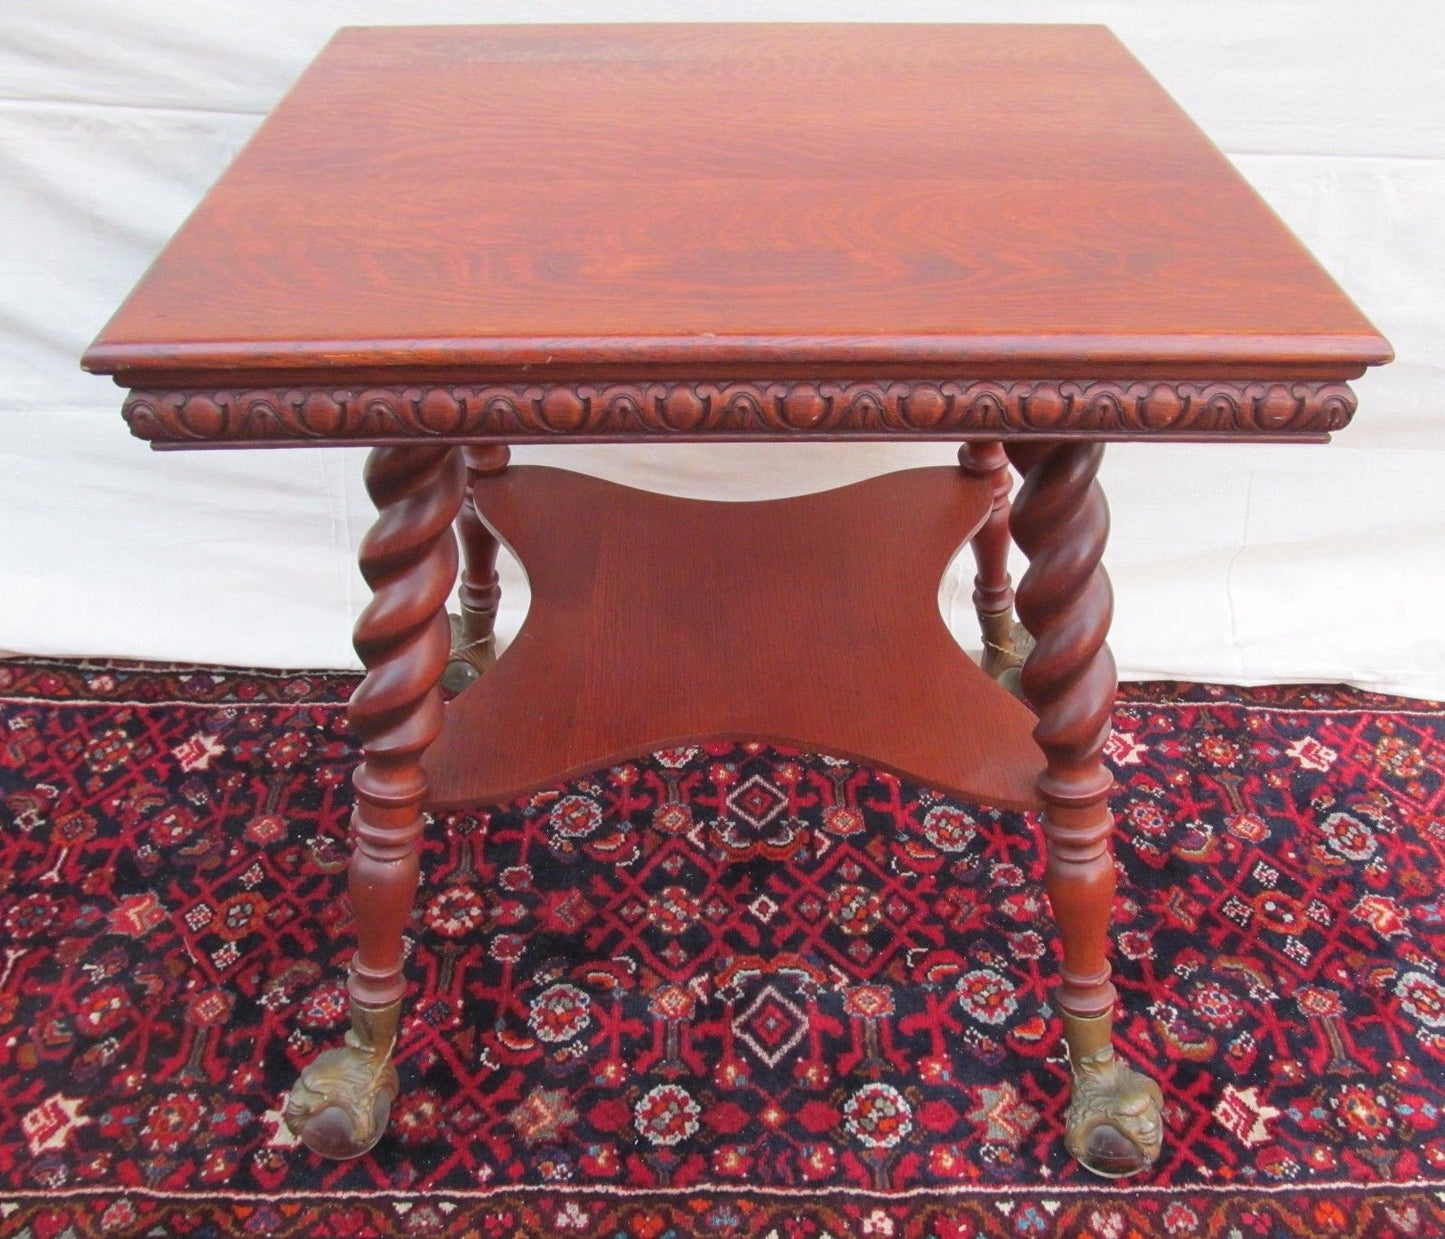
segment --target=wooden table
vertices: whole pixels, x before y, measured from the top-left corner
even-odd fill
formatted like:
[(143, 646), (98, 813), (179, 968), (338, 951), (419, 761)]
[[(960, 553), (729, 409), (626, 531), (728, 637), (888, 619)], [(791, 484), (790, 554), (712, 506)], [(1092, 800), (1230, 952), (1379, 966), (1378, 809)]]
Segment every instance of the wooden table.
[[(349, 708), (361, 744), (350, 880), (359, 944), (350, 974), (352, 1033), (302, 1072), (287, 1119), (313, 1150), (354, 1156), (378, 1139), (399, 1084), (390, 1060), (403, 993), (402, 934), (417, 883), (422, 810), (496, 800), (681, 740), (744, 736), (824, 748), (994, 806), (1041, 811), (1048, 848), (1047, 889), (1065, 950), (1058, 1004), (1074, 1071), (1066, 1142), (1092, 1171), (1126, 1175), (1156, 1158), (1162, 1135), (1158, 1087), (1114, 1058), (1107, 939), (1114, 883), (1104, 748), (1115, 687), (1109, 583), (1100, 564), (1109, 521), (1096, 474), (1105, 440), (1325, 440), (1356, 407), (1346, 381), (1391, 357), (1388, 345), (1197, 129), (1103, 27), (684, 25), (342, 30), (155, 262), (83, 361), (129, 389), (124, 412), (134, 433), (159, 448), (373, 445), (365, 479), (380, 514), (360, 553), (374, 595), (355, 632), (367, 673)], [(962, 440), (961, 466), (910, 470), (819, 495), (751, 505), (657, 497), (552, 468), (508, 467), (508, 443), (810, 439)], [(525, 563), (535, 596), (524, 628), (501, 660), (447, 707), (437, 685), (453, 653), (445, 606), (459, 566), (454, 523), (463, 548), (461, 656), (489, 667), (498, 537)], [(1021, 670), (1023, 706), (963, 656), (935, 605), (939, 575), (965, 540), (978, 558), (975, 598), (994, 676), (1017, 664), (1012, 607), (1035, 642)], [(1030, 561), (1015, 599), (1005, 565), (1011, 536)], [(1010, 463), (1025, 479), (1010, 511)]]

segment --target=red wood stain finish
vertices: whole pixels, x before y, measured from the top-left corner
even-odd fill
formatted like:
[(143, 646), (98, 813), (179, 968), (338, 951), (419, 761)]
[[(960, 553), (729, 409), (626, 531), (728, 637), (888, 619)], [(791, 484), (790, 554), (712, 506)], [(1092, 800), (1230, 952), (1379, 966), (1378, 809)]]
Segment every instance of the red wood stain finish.
[[(375, 595), (356, 628), (366, 674), (350, 710), (361, 743), (351, 880), (358, 938), (349, 1047), (318, 1058), (290, 1095), (287, 1124), (329, 1157), (371, 1148), (397, 1080), (388, 1060), (403, 983), (402, 931), (415, 889), (422, 806), (471, 808), (674, 744), (723, 737), (819, 748), (991, 806), (1040, 810), (1049, 853), (1046, 883), (1065, 956), (1057, 999), (1070, 1049), (1069, 1149), (1098, 1174), (1134, 1173), (1159, 1155), (1160, 1091), (1114, 1056), (1107, 930), (1114, 890), (1106, 742), (1116, 674), (1106, 641), (1112, 601), (1101, 561), (1109, 521), (1096, 476), (1104, 439), (1323, 439), (1349, 422), (1356, 402), (1345, 382), (1391, 357), (1389, 346), (1221, 155), (1105, 28), (1060, 26), (624, 25), (341, 30), (185, 224), (84, 357), (131, 389), (124, 412), (134, 434), (165, 447), (372, 443), (367, 485), (380, 511), (361, 558)], [(964, 438), (963, 466), (905, 471), (818, 495), (744, 505), (661, 497), (546, 467), (505, 468), (509, 442), (772, 438)], [(508, 652), (443, 711), (438, 683), (449, 654), (444, 603), (457, 569), (454, 517), (467, 553), (462, 593), (470, 641), (485, 639), (497, 599), (494, 535), (514, 549), (533, 582), (532, 610)], [(1015, 604), (1035, 643), (1019, 676), (1030, 713), (962, 655), (937, 610), (937, 584), (954, 553), (980, 529), (974, 599), (1001, 674), (1012, 656), (1008, 532), (1030, 559)], [(1006, 458), (1026, 476), (1011, 513)]]
[(907, 470), (825, 493), (759, 503), (707, 502), (651, 494), (557, 469), (520, 466), (475, 481), (476, 509), (522, 562), (534, 593), (527, 621), (500, 661), (448, 707), (447, 725), (425, 759), (432, 807), (461, 807), (500, 799), (676, 743), (721, 737), (767, 740), (853, 757), (975, 801), (1008, 807), (1037, 807), (1034, 782), (1044, 759), (1029, 735), (1037, 720), (967, 659), (946, 627), (937, 605), (938, 584), (949, 562), (991, 510), (991, 487), (949, 466)]
[(1158, 369), (1346, 378), (1389, 357), (1389, 346), (1189, 119), (1105, 28), (1081, 26), (636, 25), (349, 29), (339, 32), (168, 246), (85, 357), (89, 369), (143, 375), (443, 367), (637, 377), (654, 367), (772, 375), (800, 365), (816, 380), (857, 367), (1029, 377)]
[(1020, 618), (1037, 641), (1020, 676), (1023, 694), (1039, 716), (1033, 735), (1048, 760), (1037, 786), (1046, 806), (1041, 819), (1049, 853), (1045, 881), (1064, 947), (1059, 1006), (1078, 1015), (1098, 1015), (1111, 1011), (1115, 998), (1106, 956), (1115, 885), (1114, 864), (1109, 842), (1114, 822), (1106, 802), (1114, 781), (1101, 756), (1111, 731), (1111, 714), (1117, 686), (1115, 662), (1105, 642), (1112, 614), (1112, 590), (1101, 562), (1109, 526), (1107, 506), (1096, 476), (1104, 451), (1101, 443), (1015, 447), (1012, 458), (1026, 476), (1009, 518), (1013, 538), (1031, 561), (1015, 596)]
[(432, 447), (380, 448), (369, 457), (365, 484), (379, 512), (360, 549), (361, 569), (374, 595), (357, 622), (353, 641), (368, 673), (349, 701), (348, 720), (363, 745), (364, 758), (353, 776), (357, 799), (351, 822), (355, 846), (350, 862), (349, 887), (357, 915), (358, 949), (351, 968), (350, 992), (358, 1002), (377, 1008), (399, 1001), (404, 991), (402, 933), (419, 877), (418, 843), (424, 824), (421, 809), (427, 786), (420, 757), (442, 728), (444, 713), (438, 680), (450, 654), (450, 634), (445, 605), (457, 572), (458, 550), (450, 529), (463, 501), (465, 470), (459, 452)]

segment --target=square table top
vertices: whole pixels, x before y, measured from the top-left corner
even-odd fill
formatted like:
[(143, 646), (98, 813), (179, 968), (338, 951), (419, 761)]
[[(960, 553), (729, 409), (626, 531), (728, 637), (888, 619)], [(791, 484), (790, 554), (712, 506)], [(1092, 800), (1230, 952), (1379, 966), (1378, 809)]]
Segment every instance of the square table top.
[(190, 217), (84, 357), (88, 369), (161, 386), (274, 373), (337, 381), (435, 372), (518, 382), (541, 376), (726, 376), (967, 375), (1347, 379), (1391, 357), (1388, 344), (1195, 125), (1105, 27), (1026, 25), (616, 25), (365, 28), (340, 30)]

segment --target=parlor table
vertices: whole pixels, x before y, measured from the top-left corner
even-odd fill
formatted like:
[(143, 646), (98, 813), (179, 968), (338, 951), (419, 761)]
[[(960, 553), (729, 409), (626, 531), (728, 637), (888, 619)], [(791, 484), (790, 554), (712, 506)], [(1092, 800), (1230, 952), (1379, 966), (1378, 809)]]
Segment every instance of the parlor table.
[[(987, 805), (1040, 812), (1048, 850), (1046, 886), (1064, 949), (1058, 1005), (1073, 1068), (1066, 1144), (1095, 1173), (1125, 1175), (1152, 1163), (1163, 1137), (1158, 1086), (1114, 1056), (1107, 940), (1114, 884), (1104, 747), (1115, 688), (1109, 583), (1100, 564), (1109, 520), (1096, 475), (1105, 441), (1322, 441), (1349, 421), (1356, 402), (1346, 382), (1391, 357), (1389, 346), (1197, 128), (1105, 28), (1084, 26), (606, 25), (341, 30), (181, 228), (83, 358), (129, 390), (123, 411), (134, 434), (164, 449), (371, 445), (365, 480), (380, 513), (359, 554), (373, 595), (354, 637), (367, 671), (348, 712), (361, 744), (349, 879), (357, 926), (348, 1043), (309, 1064), (289, 1098), (287, 1121), (316, 1152), (352, 1156), (376, 1142), (399, 1086), (391, 1058), (404, 988), (402, 932), (416, 891), (423, 811), (495, 801), (682, 740), (749, 737), (825, 749)], [(741, 505), (656, 496), (554, 468), (507, 465), (511, 443), (907, 439), (961, 442), (960, 465), (902, 471), (817, 495)], [(946, 630), (935, 601), (940, 574), (963, 543), (972, 542), (985, 663), (975, 667)], [(523, 631), (492, 666), (498, 538), (518, 554), (534, 591)], [(438, 684), (454, 656), (482, 674), (448, 705)], [(445, 609), (460, 559), (463, 550), (457, 649)], [(1014, 596), (1005, 562), (1014, 541), (1030, 562)], [(995, 681), (1012, 673), (1022, 702)], [(1024, 478), (1010, 506), (1010, 467)]]

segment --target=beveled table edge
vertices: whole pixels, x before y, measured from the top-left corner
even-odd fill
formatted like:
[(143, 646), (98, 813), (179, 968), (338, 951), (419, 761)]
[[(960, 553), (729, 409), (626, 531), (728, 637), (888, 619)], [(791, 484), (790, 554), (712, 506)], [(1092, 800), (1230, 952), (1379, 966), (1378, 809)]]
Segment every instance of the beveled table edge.
[(518, 371), (539, 367), (575, 367), (596, 373), (606, 370), (646, 373), (654, 367), (678, 366), (706, 374), (716, 367), (757, 371), (781, 364), (808, 367), (821, 376), (839, 366), (872, 366), (881, 371), (927, 373), (941, 366), (958, 375), (1002, 367), (1016, 374), (1063, 374), (1082, 363), (1126, 374), (1141, 368), (1174, 367), (1180, 374), (1225, 366), (1311, 374), (1321, 368), (1358, 370), (1393, 360), (1392, 347), (1364, 322), (1359, 331), (1310, 333), (1007, 334), (983, 336), (731, 335), (475, 338), (450, 339), (163, 341), (112, 339), (105, 328), (83, 355), (82, 368), (94, 373), (194, 374), (211, 370), (355, 371), (403, 366)]
[(1337, 380), (1268, 378), (1250, 379), (815, 379), (515, 383), (441, 382), (136, 389), (126, 397), (123, 413), (133, 435), (158, 447), (371, 445), (422, 440), (464, 442), (833, 439), (1012, 437), (1093, 438), (1112, 440), (1323, 440), (1349, 423), (1357, 403), (1351, 387)]

